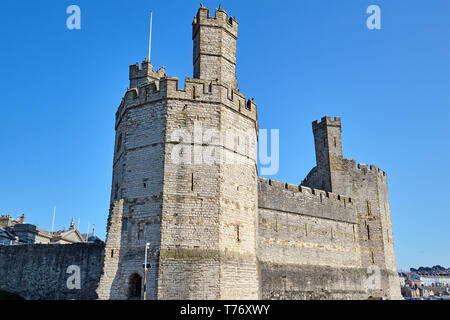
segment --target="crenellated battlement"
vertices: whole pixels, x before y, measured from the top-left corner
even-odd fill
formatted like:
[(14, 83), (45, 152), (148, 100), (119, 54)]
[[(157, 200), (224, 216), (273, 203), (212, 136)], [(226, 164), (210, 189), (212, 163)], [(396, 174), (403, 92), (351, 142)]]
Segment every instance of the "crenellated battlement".
[(325, 191), (287, 183), (275, 180), (268, 180), (264, 178), (258, 178), (259, 208), (305, 215), (321, 218), (342, 221), (350, 223), (357, 223), (356, 206), (355, 208), (354, 200), (349, 197), (330, 192)]
[(386, 176), (386, 173), (382, 170), (376, 166), (375, 165), (359, 164), (357, 165), (357, 169), (365, 171), (370, 171), (375, 173), (379, 175)]
[(356, 163), (356, 160), (352, 159), (343, 159), (344, 167), (348, 170), (359, 170), (364, 173), (374, 173), (380, 176), (385, 177), (386, 177), (386, 172), (379, 168), (375, 165), (371, 164), (369, 165), (360, 163)]
[(257, 106), (253, 99), (249, 99), (237, 89), (230, 88), (216, 81), (209, 82), (203, 79), (191, 78), (185, 78), (184, 90), (179, 87), (179, 79), (175, 77), (170, 77), (164, 76), (159, 80), (155, 80), (141, 84), (136, 87), (129, 88), (126, 92), (118, 109), (116, 115), (116, 126), (118, 125), (123, 115), (127, 109), (148, 103), (154, 103), (166, 99), (184, 100), (191, 103), (220, 103), (233, 110), (249, 118), (257, 123)]
[(166, 76), (165, 69), (166, 68), (162, 67), (157, 71), (155, 72), (150, 62), (146, 58), (141, 64), (137, 63), (129, 66), (129, 72), (130, 88), (134, 88), (145, 83), (153, 81), (158, 80)]
[(215, 16), (213, 17), (210, 16), (210, 9), (205, 7), (201, 6), (198, 11), (196, 17), (194, 15), (192, 36), (195, 38), (195, 36), (198, 31), (200, 26), (221, 27), (225, 29), (236, 38), (238, 34), (238, 23), (234, 17), (229, 17), (225, 10), (220, 7), (215, 10)]
[(312, 123), (313, 127), (313, 130), (317, 130), (318, 128), (322, 128), (325, 126), (336, 126), (341, 127), (341, 118), (339, 117), (335, 117), (333, 118), (329, 116), (325, 116), (327, 117), (323, 117), (320, 122), (317, 120)]
[(297, 192), (302, 193), (308, 195), (314, 195), (320, 197), (320, 196), (339, 201), (344, 203), (352, 204), (353, 202), (352, 198), (326, 191), (307, 187), (301, 185), (297, 185), (283, 182), (271, 179), (268, 180), (264, 178), (259, 177), (258, 183), (261, 191), (262, 185), (266, 185), (274, 189), (281, 190), (285, 190), (291, 192)]

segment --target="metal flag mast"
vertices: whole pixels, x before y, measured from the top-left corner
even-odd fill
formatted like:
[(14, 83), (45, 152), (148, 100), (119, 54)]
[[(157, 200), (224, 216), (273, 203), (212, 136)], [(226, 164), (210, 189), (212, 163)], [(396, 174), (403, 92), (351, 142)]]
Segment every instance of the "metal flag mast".
[(151, 10), (150, 19), (150, 28), (149, 45), (148, 60), (150, 63), (151, 59), (151, 52), (152, 36), (152, 12)]
[(54, 232), (55, 214), (56, 216), (56, 206), (54, 206), (53, 217), (52, 221), (52, 225), (51, 232)]

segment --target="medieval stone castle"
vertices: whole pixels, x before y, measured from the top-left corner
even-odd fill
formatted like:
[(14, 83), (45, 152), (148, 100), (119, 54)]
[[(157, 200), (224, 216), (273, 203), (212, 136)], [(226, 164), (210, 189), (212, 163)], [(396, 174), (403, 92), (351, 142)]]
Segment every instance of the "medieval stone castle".
[[(155, 72), (149, 60), (130, 66), (130, 85), (117, 111), (115, 125), (116, 132), (110, 212), (108, 218), (105, 250), (92, 250), (83, 254), (95, 276), (88, 271), (91, 291), (87, 296), (100, 299), (139, 299), (143, 293), (145, 247), (149, 242), (146, 295), (148, 299), (335, 299), (400, 298), (400, 285), (396, 267), (386, 173), (375, 166), (357, 165), (355, 160), (343, 158), (340, 118), (325, 117), (313, 124), (317, 164), (299, 185), (258, 178), (256, 152), (247, 152), (256, 148), (258, 136), (257, 104), (239, 91), (235, 72), (238, 22), (219, 7), (211, 17), (208, 8), (201, 6), (192, 24), (194, 78), (185, 79), (184, 89), (180, 89), (178, 79), (166, 75), (163, 68)], [(197, 124), (220, 133), (231, 131), (235, 133), (231, 145), (222, 137), (214, 141), (214, 150), (224, 158), (232, 157), (237, 161), (187, 161), (180, 164), (173, 155), (181, 150), (197, 150), (205, 145), (196, 141), (181, 141), (175, 133), (180, 130), (193, 132)]]
[[(341, 119), (327, 117), (313, 123), (317, 163), (300, 186), (257, 177), (257, 158), (239, 149), (239, 132), (246, 135), (245, 143), (250, 147), (257, 144), (258, 128), (257, 105), (238, 90), (235, 68), (238, 22), (219, 7), (211, 17), (209, 9), (202, 6), (193, 20), (193, 52), (194, 78), (186, 78), (184, 89), (179, 88), (178, 79), (166, 76), (163, 68), (155, 72), (149, 61), (130, 66), (130, 85), (116, 113), (116, 135), (111, 202), (103, 272), (97, 292), (100, 299), (125, 299), (134, 293), (135, 282), (143, 278), (143, 258), (146, 243), (150, 243), (150, 249), (147, 294), (152, 299), (295, 299), (342, 298), (363, 299), (370, 296), (393, 298), (401, 297), (395, 259), (386, 174), (375, 166), (356, 165), (355, 161), (342, 158)], [(243, 160), (230, 164), (225, 162), (180, 164), (173, 161), (173, 149), (181, 142), (173, 138), (173, 132), (181, 128), (193, 131), (194, 124), (199, 122), (205, 127), (238, 132), (233, 149), (221, 139), (216, 146), (223, 155), (231, 154)]]

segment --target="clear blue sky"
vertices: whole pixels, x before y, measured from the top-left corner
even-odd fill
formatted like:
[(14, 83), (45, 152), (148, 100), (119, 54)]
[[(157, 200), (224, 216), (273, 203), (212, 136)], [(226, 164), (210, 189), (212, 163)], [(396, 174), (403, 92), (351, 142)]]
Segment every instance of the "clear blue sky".
[[(375, 0), (222, 1), (222, 7), (239, 20), (238, 61), (237, 71), (240, 90), (258, 103), (260, 128), (280, 128), (280, 170), (275, 179), (298, 184), (315, 164), (311, 122), (325, 115), (342, 116), (344, 156), (365, 163), (375, 164), (388, 173), (393, 224), (398, 268), (440, 264), (450, 268), (450, 175), (449, 171), (450, 79), (450, 0), (381, 1)], [(5, 1), (1, 4), (0, 19), (1, 48), (0, 53), (2, 119), (0, 129), (0, 212), (16, 216), (24, 212), (29, 222), (50, 230), (53, 206), (57, 206), (56, 228), (68, 227), (72, 217), (81, 219), (81, 231), (86, 232), (88, 222), (96, 225), (96, 232), (104, 239), (111, 184), (115, 112), (128, 85), (128, 66), (143, 59), (147, 52), (149, 10), (154, 10), (154, 24), (152, 61), (155, 67), (165, 66), (167, 74), (182, 79), (192, 76), (192, 53), (191, 24), (200, 1), (95, 1), (91, 0), (55, 1)], [(66, 8), (72, 4), (80, 5), (82, 15), (82, 30), (68, 30)], [(380, 5), (382, 30), (368, 30), (366, 8), (372, 4)], [(214, 10), (220, 2), (203, 0), (204, 5)]]

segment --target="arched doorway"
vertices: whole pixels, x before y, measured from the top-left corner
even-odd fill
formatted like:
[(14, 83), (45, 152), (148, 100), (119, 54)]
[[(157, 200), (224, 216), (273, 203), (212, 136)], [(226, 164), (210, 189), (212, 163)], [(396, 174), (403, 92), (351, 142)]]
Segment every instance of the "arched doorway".
[(130, 276), (129, 280), (129, 284), (128, 297), (131, 300), (136, 300), (141, 299), (142, 283), (142, 277), (137, 273), (135, 273)]

